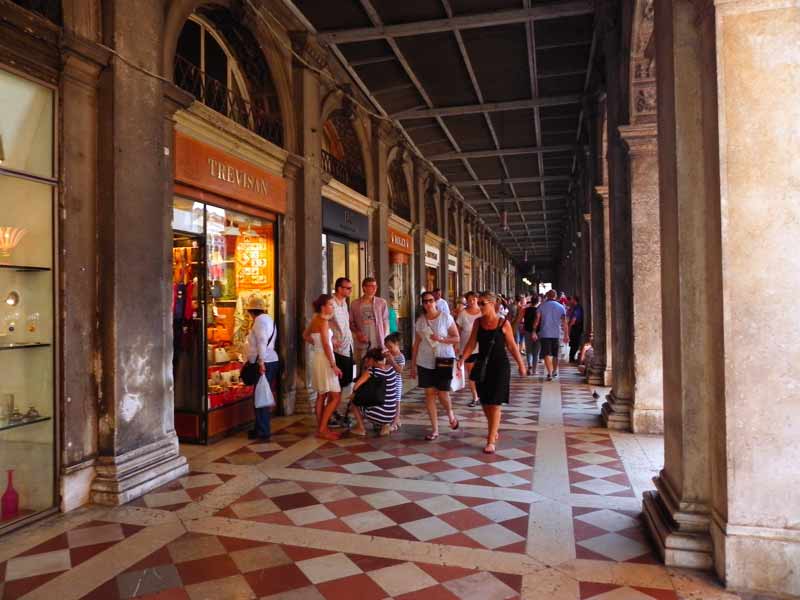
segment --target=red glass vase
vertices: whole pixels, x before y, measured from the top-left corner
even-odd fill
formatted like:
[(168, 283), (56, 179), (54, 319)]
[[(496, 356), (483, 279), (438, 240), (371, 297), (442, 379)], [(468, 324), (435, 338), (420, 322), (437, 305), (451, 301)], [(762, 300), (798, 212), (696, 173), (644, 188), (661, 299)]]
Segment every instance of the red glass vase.
[(2, 496), (0, 514), (2, 520), (6, 520), (14, 518), (19, 514), (19, 496), (13, 485), (13, 470), (8, 470), (7, 475), (8, 482), (6, 490)]

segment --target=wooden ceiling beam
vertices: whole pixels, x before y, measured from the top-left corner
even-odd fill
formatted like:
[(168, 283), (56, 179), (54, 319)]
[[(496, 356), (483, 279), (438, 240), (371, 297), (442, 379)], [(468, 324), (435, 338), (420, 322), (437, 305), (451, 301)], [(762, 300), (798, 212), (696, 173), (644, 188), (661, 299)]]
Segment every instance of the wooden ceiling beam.
[(578, 94), (544, 97), (536, 97), (532, 99), (513, 101), (474, 104), (457, 106), (416, 109), (402, 111), (389, 115), (393, 118), (402, 120), (440, 117), (457, 116), (487, 112), (496, 112), (522, 110), (545, 106), (556, 106), (581, 103), (582, 97)]

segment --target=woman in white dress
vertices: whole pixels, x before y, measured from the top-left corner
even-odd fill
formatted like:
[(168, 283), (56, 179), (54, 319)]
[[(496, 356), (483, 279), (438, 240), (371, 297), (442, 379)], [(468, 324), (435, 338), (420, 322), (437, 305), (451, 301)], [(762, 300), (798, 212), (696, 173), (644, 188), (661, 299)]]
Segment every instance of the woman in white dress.
[(319, 298), (312, 303), (315, 313), (303, 335), (304, 340), (314, 346), (309, 364), (312, 386), (317, 393), (315, 412), (318, 425), (317, 436), (323, 439), (335, 440), (341, 435), (328, 429), (329, 419), (336, 409), (341, 399), (341, 388), (339, 382), (342, 373), (336, 365), (332, 344), (333, 333), (328, 324), (334, 313), (334, 306), (332, 296), (323, 293)]
[(465, 362), (466, 376), (469, 386), (471, 392), (472, 398), (468, 405), (470, 407), (476, 407), (478, 404), (478, 396), (475, 382), (470, 378), (471, 372), (478, 357), (479, 350), (477, 346), (471, 356), (467, 357), (463, 356), (463, 352), (471, 335), (474, 323), (477, 319), (481, 317), (482, 313), (478, 305), (478, 293), (471, 291), (466, 294), (467, 306), (461, 311), (456, 320), (456, 324), (458, 328), (460, 337), (459, 352), (459, 358), (463, 358)]

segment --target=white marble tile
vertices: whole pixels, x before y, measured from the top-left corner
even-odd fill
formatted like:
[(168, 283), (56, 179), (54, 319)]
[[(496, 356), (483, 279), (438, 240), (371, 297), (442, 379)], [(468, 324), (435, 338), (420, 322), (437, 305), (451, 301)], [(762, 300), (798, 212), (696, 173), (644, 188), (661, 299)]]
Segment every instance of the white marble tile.
[(452, 534), (457, 533), (457, 530), (447, 523), (436, 517), (430, 517), (403, 524), (400, 526), (421, 541), (427, 541)]
[(259, 487), (261, 492), (265, 494), (268, 498), (272, 498), (304, 492), (304, 488), (297, 483), (292, 481), (284, 481), (286, 482), (267, 483)]
[(296, 565), (308, 578), (312, 583), (317, 584), (359, 574), (363, 571), (344, 554), (338, 553), (337, 554), (327, 555), (297, 562)]
[(514, 597), (518, 594), (503, 582), (499, 580), (490, 573), (483, 572), (467, 576), (463, 578), (450, 581), (445, 583), (444, 586), (446, 588), (461, 600), (506, 600)]
[(592, 479), (590, 480), (574, 483), (573, 486), (587, 491), (594, 494), (607, 495), (618, 493), (624, 491), (629, 488), (626, 487), (605, 479)]
[(451, 469), (453, 470), (443, 471), (436, 473), (436, 477), (445, 481), (453, 483), (456, 483), (470, 479), (474, 479), (476, 476), (469, 472), (462, 469)]
[(355, 494), (346, 488), (341, 486), (330, 486), (326, 487), (309, 490), (309, 493), (321, 503), (327, 503), (339, 500), (355, 497)]
[(299, 526), (311, 524), (329, 520), (336, 518), (336, 515), (322, 504), (289, 510), (284, 513), (294, 524)]
[(366, 462), (350, 463), (352, 464), (343, 465), (343, 468), (349, 472), (355, 474), (360, 474), (373, 472), (381, 470), (379, 467), (370, 462)]
[(151, 493), (144, 496), (144, 503), (150, 508), (156, 508), (184, 503), (191, 502), (192, 498), (182, 489), (168, 492)]
[(195, 534), (187, 534), (168, 544), (167, 549), (173, 562), (178, 563), (226, 554), (226, 549), (216, 536), (201, 535)]
[(374, 508), (380, 509), (398, 505), (408, 503), (408, 499), (397, 492), (393, 490), (388, 490), (362, 496), (360, 498), (369, 504)]
[(113, 524), (103, 525), (72, 530), (66, 533), (70, 548), (74, 548), (91, 545), (110, 542), (115, 542), (124, 539), (124, 535), (122, 528), (119, 524)]
[(650, 547), (636, 540), (611, 532), (606, 534), (578, 542), (579, 545), (603, 556), (606, 556), (616, 561), (626, 561), (644, 555), (650, 551)]
[(412, 465), (426, 464), (431, 462), (435, 462), (437, 459), (421, 453), (414, 454), (401, 456), (400, 455), (399, 459)]
[(231, 505), (231, 510), (239, 517), (245, 519), (258, 516), (280, 512), (280, 508), (270, 499), (256, 500), (241, 502)]
[(554, 501), (545, 501), (530, 505), (526, 553), (540, 561), (555, 565), (575, 559), (575, 549), (571, 507), (566, 504)]
[(393, 468), (387, 471), (396, 477), (402, 479), (409, 479), (426, 476), (430, 473), (414, 465), (409, 465), (409, 466)]
[(374, 581), (386, 592), (388, 596), (398, 596), (433, 586), (437, 585), (438, 582), (425, 572), (414, 564), (408, 562), (368, 572), (368, 576)]
[(245, 573), (261, 569), (265, 569), (286, 564), (293, 562), (292, 560), (279, 545), (270, 544), (272, 545), (260, 546), (234, 551), (229, 554), (236, 565), (240, 572)]
[(185, 586), (185, 590), (191, 600), (253, 600), (256, 596), (243, 575), (234, 575), (200, 583), (193, 584)]
[(500, 487), (515, 487), (524, 485), (530, 483), (529, 481), (511, 473), (503, 473), (485, 477), (485, 479)]
[(466, 531), (465, 534), (487, 548), (494, 549), (523, 541), (526, 539), (511, 531), (495, 523), (494, 523)]
[(439, 515), (467, 508), (468, 507), (453, 497), (441, 495), (417, 501), (416, 503), (424, 508), (434, 515)]
[(492, 467), (497, 468), (506, 472), (513, 473), (521, 470), (525, 470), (530, 468), (529, 466), (514, 460), (508, 460), (504, 461), (498, 461), (490, 464)]
[(495, 522), (500, 522), (524, 516), (526, 516), (526, 513), (514, 506), (504, 501), (499, 501), (475, 507), (472, 509)]
[(57, 550), (54, 551), (20, 557), (13, 558), (7, 562), (5, 580), (10, 581), (61, 571), (65, 571), (71, 567), (71, 560), (69, 550)]
[(216, 485), (220, 485), (224, 482), (215, 474), (209, 473), (208, 474), (192, 475), (180, 478), (179, 481), (184, 489), (188, 489)]
[[(448, 459), (443, 461), (452, 466), (463, 469), (480, 465), (484, 464), (470, 457), (457, 457), (459, 458)], [(495, 464), (492, 466), (496, 466), (496, 462)]]
[(600, 465), (591, 465), (574, 469), (574, 471), (583, 475), (595, 478), (603, 478), (623, 474), (619, 470), (607, 468)]
[(347, 524), (355, 533), (363, 533), (395, 525), (395, 522), (377, 510), (374, 510), (342, 517), (341, 520)]
[(626, 515), (605, 509), (578, 516), (577, 519), (595, 526), (610, 532), (616, 532), (622, 530), (642, 525), (639, 521)]

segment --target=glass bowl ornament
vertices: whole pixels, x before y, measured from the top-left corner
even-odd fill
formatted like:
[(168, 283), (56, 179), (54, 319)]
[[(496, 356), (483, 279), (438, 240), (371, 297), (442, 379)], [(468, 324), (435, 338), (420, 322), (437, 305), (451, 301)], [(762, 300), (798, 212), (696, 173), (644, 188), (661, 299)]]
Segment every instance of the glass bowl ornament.
[(0, 226), (0, 257), (10, 257), (12, 252), (22, 240), (28, 231), (23, 228), (12, 227), (8, 226)]

